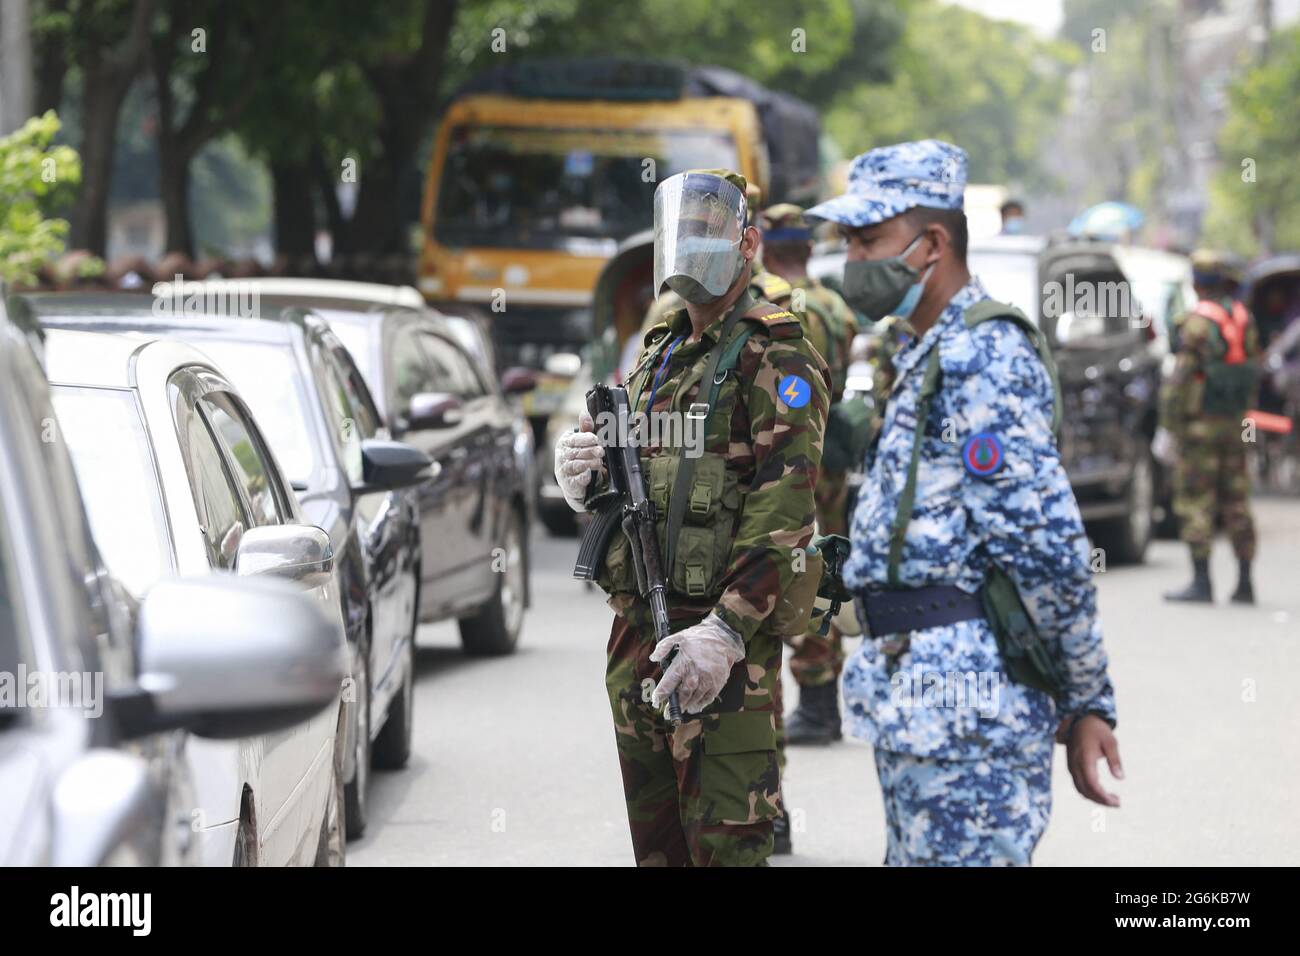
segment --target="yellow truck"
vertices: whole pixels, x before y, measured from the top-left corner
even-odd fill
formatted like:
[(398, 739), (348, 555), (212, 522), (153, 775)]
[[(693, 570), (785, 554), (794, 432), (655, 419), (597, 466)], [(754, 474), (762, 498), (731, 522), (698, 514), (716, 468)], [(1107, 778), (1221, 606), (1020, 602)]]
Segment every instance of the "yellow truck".
[(595, 279), (622, 239), (651, 225), (653, 192), (661, 180), (689, 168), (725, 167), (737, 169), (776, 199), (816, 188), (818, 127), (812, 108), (725, 70), (621, 59), (526, 61), (490, 71), (452, 98), (437, 128), (423, 201), (419, 289), (431, 305), (488, 319), (500, 366), (522, 365), (543, 370), (538, 389), (528, 396), (530, 417), (543, 417), (553, 409), (592, 336), (589, 309)]

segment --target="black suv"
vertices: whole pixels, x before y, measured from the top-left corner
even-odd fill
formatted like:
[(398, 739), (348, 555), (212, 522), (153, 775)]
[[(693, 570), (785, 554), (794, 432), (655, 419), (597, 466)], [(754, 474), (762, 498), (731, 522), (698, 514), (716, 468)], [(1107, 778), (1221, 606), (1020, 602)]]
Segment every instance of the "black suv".
[[(1025, 311), (1046, 334), (1056, 359), (1064, 403), (1060, 451), (1090, 536), (1112, 563), (1137, 563), (1143, 560), (1167, 477), (1152, 457), (1150, 446), (1157, 425), (1161, 359), (1156, 319), (1172, 301), (1147, 302), (1154, 294), (1134, 272), (1136, 257), (1107, 243), (1089, 241), (1047, 243), (1039, 237), (996, 237), (972, 242), (968, 256), (969, 267), (994, 299), (1010, 302)], [(1173, 281), (1169, 296), (1181, 292)]]

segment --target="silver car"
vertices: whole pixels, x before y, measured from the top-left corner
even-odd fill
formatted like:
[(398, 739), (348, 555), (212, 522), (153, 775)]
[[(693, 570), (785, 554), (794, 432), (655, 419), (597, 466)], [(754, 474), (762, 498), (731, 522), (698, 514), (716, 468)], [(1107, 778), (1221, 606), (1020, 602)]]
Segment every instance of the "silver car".
[(137, 606), (110, 578), (92, 538), (37, 354), (42, 344), (34, 325), (10, 321), (0, 286), (0, 686), (0, 751), (0, 865), (175, 865), (196, 862), (199, 850), (190, 818), (195, 794), (185, 754), (190, 732), (212, 736), (274, 732), (335, 701), (344, 671), (331, 620), (286, 584), (213, 577), (159, 582)]
[[(164, 577), (210, 575), (213, 571), (290, 580), (329, 617), (336, 651), (344, 662), (348, 654), (329, 538), (321, 529), (303, 523), (298, 504), (242, 398), (211, 360), (187, 346), (154, 336), (46, 330), (45, 363), (56, 413), (80, 482), (91, 527), (108, 569), (132, 596), (139, 596)], [(339, 864), (343, 859), (342, 792), (348, 711), (342, 667), (330, 706), (301, 712), (297, 721), (268, 734), (253, 728), (234, 741), (191, 740), (189, 754), (197, 798), (189, 818), (204, 865), (272, 865)], [(192, 623), (190, 640), (214, 662), (224, 653), (222, 631), (231, 613), (219, 611)]]

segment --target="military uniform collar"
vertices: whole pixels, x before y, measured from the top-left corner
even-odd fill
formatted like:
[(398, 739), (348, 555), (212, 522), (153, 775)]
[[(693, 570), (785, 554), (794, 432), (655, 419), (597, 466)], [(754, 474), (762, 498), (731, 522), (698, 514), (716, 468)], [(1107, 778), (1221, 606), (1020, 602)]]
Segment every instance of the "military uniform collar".
[(983, 364), (980, 360), (982, 354), (974, 346), (964, 320), (964, 311), (976, 302), (989, 298), (978, 277), (972, 276), (969, 282), (955, 293), (934, 324), (921, 339), (903, 350), (896, 356), (894, 364), (899, 377), (921, 363), (936, 345), (939, 349), (941, 368), (946, 372), (966, 374)]

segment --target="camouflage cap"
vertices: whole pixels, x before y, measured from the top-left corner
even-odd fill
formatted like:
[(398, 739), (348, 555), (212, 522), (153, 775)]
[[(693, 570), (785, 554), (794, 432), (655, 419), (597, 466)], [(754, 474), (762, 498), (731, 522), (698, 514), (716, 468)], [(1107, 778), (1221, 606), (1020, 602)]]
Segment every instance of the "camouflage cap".
[(1242, 270), (1239, 260), (1231, 253), (1221, 250), (1198, 248), (1191, 253), (1190, 260), (1195, 278), (1212, 281), (1217, 279), (1240, 283), (1242, 277)]
[(735, 186), (748, 197), (750, 187), (745, 177), (734, 171), (722, 168), (711, 168), (707, 169), (693, 169), (684, 171), (693, 174), (713, 175), (726, 180)]
[(962, 210), (967, 176), (967, 153), (959, 147), (939, 140), (923, 140), (877, 148), (855, 157), (850, 168), (846, 193), (823, 202), (806, 211), (808, 216), (832, 221), (848, 227), (859, 228), (877, 224), (918, 206), (956, 210)]
[(763, 231), (765, 241), (776, 242), (791, 241), (789, 242), (805, 241), (811, 238), (811, 228), (804, 215), (804, 211), (800, 206), (790, 203), (781, 203), (772, 206), (762, 212), (759, 224)]

